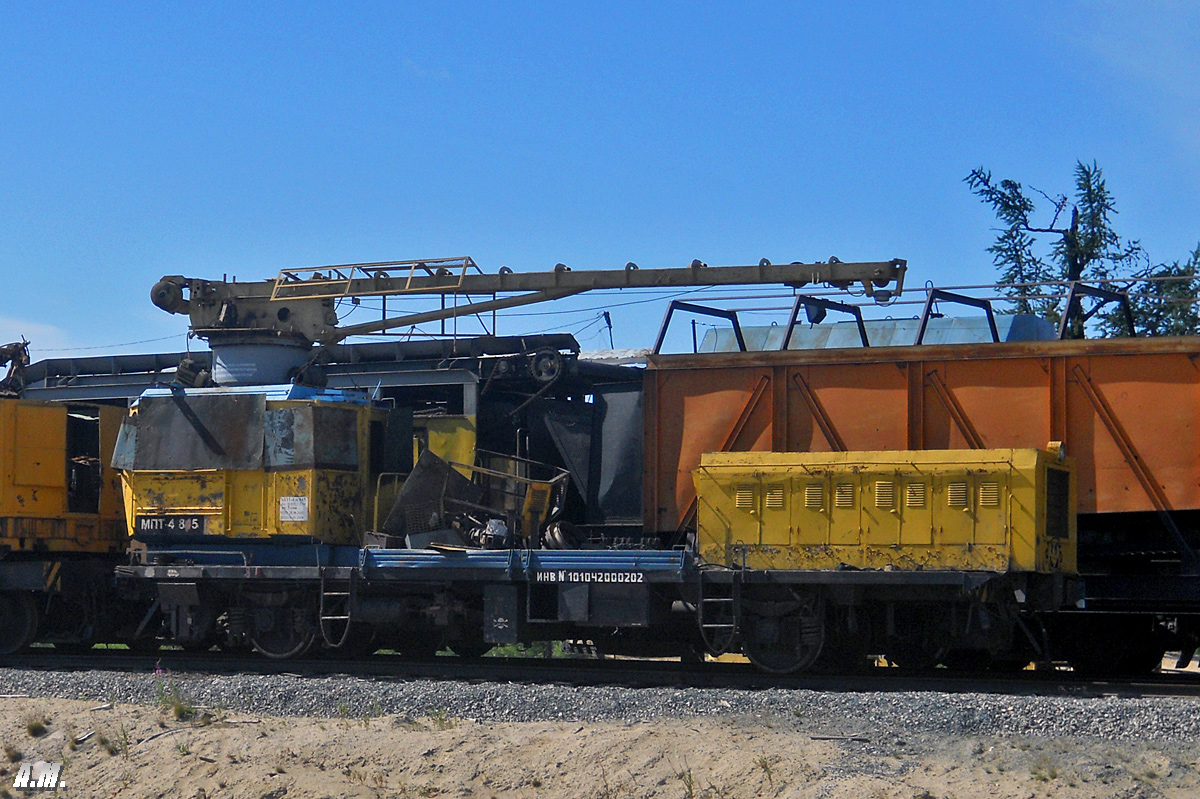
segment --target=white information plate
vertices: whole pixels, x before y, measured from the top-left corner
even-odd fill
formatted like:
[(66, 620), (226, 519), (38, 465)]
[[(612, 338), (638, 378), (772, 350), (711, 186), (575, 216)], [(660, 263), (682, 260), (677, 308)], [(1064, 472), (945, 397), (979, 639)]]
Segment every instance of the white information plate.
[(305, 522), (309, 520), (309, 498), (304, 496), (282, 496), (279, 500), (279, 522)]

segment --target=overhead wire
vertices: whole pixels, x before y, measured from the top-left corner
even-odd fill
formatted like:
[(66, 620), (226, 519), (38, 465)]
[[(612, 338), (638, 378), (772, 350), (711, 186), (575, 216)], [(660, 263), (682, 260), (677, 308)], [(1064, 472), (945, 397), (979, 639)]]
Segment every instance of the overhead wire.
[(174, 339), (182, 336), (186, 337), (187, 333), (178, 333), (172, 335), (149, 339), (120, 343), (82, 347), (61, 347), (57, 348), (35, 347), (38, 352), (49, 352), (72, 351), (108, 349), (116, 347), (130, 346)]

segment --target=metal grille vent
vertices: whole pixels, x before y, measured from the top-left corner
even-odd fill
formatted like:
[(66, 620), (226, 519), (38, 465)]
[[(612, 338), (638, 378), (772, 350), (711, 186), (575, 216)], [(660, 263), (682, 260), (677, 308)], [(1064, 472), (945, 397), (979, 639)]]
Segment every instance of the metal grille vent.
[(1000, 488), (997, 482), (990, 481), (988, 482), (982, 482), (979, 487), (979, 505), (982, 507), (998, 507), (1000, 503)]
[(526, 503), (526, 507), (536, 515), (543, 515), (548, 509), (550, 497), (550, 493), (549, 489), (540, 487), (531, 487)]
[(755, 495), (754, 486), (749, 485), (736, 486), (735, 493), (735, 507), (739, 509), (753, 509)]
[(809, 483), (805, 485), (804, 494), (804, 504), (806, 508), (823, 508), (823, 485), (820, 483)]
[(781, 484), (772, 484), (767, 486), (765, 497), (765, 506), (769, 509), (780, 509), (784, 508), (785, 502), (785, 497), (784, 486)]
[(908, 483), (906, 486), (906, 506), (913, 508), (922, 508), (926, 507), (927, 495), (925, 483)]
[(836, 485), (834, 503), (835, 507), (840, 508), (854, 508), (855, 485), (851, 483), (840, 483)]
[(879, 508), (894, 508), (896, 504), (896, 499), (895, 484), (890, 481), (877, 481), (875, 484), (875, 505)]
[(441, 518), (441, 503), (416, 503), (404, 509), (406, 532), (413, 533), (426, 533), (439, 529), (442, 523)]
[(947, 504), (951, 507), (966, 507), (968, 503), (968, 485), (966, 481), (953, 481), (948, 484), (947, 489)]

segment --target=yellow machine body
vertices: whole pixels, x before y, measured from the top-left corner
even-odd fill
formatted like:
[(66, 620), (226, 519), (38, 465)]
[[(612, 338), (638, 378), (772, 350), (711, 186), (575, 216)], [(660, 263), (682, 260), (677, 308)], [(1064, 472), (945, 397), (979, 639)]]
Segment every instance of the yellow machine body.
[(0, 551), (105, 552), (119, 551), (125, 544), (119, 473), (108, 466), (125, 408), (90, 405), (71, 405), (14, 399), (0, 399)]
[[(412, 419), (412, 450), (410, 467), (418, 461), (422, 452), (429, 450), (442, 459), (451, 463), (455, 469), (468, 478), (472, 477), (471, 468), (459, 464), (472, 464), (476, 456), (476, 417), (472, 415), (445, 415)], [(399, 472), (384, 472), (374, 475), (373, 508), (369, 518), (371, 530), (380, 530), (384, 521), (409, 473), (407, 470)]]
[[(187, 394), (186, 403), (196, 424), (185, 425), (160, 397), (156, 420), (146, 420), (146, 431), (130, 436), (128, 461), (121, 472), (130, 536), (269, 538), (273, 536), (303, 536), (334, 544), (359, 544), (365, 528), (377, 529), (408, 472), (385, 471), (379, 457), (387, 411), (367, 404), (307, 399), (255, 399), (252, 393)], [(443, 416), (411, 420), (414, 458), (426, 448), (448, 461), (473, 463), (475, 455), (475, 420), (473, 416)], [(199, 428), (216, 440), (217, 449), (250, 453), (255, 447), (245, 437), (256, 435), (261, 442), (261, 458), (249, 462), (253, 468), (223, 468), (224, 463), (213, 464), (212, 447), (178, 446), (178, 438), (191, 438)], [(248, 402), (264, 402), (259, 414), (245, 409)], [(139, 407), (130, 410), (135, 429)]]
[(710, 562), (764, 569), (805, 569), (974, 570), (1000, 572), (1074, 573), (1076, 569), (1075, 487), (1072, 463), (1054, 453), (1035, 449), (996, 449), (809, 453), (748, 452), (704, 454), (693, 476), (698, 494), (697, 541), (700, 554)]
[[(303, 400), (266, 401), (267, 418), (272, 419), (272, 412), (288, 411), (286, 431), (279, 435), (279, 423), (267, 423), (264, 462), (260, 469), (123, 469), (125, 503), (130, 535), (191, 536), (196, 535), (242, 538), (266, 538), (277, 535), (310, 537), (329, 544), (358, 544), (373, 511), (376, 476), (371, 470), (372, 422), (380, 423), (385, 412), (370, 406)], [(337, 449), (332, 461), (321, 455)], [(336, 438), (341, 440), (337, 447), (326, 446)]]
[(262, 538), (277, 535), (299, 535), (313, 537), (325, 543), (358, 543), (359, 534), (349, 509), (361, 511), (363, 492), (358, 474), (319, 469), (272, 472), (249, 470), (207, 470), (188, 472), (125, 472), (125, 499), (133, 520), (129, 533), (180, 535), (199, 534), (245, 538)]
[[(422, 451), (428, 449), (444, 460), (457, 464), (470, 464), (474, 462), (476, 446), (476, 420), (474, 416), (449, 415), (449, 416), (414, 419), (414, 440), (413, 463), (417, 461)], [(460, 465), (455, 468), (465, 476), (470, 477), (469, 468)]]

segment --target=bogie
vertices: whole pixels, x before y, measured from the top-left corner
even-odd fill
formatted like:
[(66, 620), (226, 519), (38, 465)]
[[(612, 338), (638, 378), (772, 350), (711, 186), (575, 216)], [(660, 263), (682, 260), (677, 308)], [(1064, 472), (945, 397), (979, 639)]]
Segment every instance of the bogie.
[(16, 654), (27, 648), (36, 638), (39, 620), (38, 608), (33, 595), (27, 592), (0, 592), (0, 655)]

